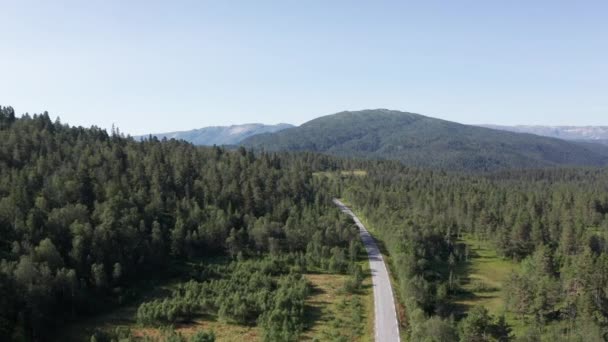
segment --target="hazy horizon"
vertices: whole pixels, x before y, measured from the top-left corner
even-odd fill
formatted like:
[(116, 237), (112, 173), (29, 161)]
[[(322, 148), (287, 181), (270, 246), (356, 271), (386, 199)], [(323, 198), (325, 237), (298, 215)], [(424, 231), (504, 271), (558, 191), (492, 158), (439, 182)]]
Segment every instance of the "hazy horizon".
[[(44, 110), (39, 112), (20, 112), (13, 106), (0, 103), (0, 106), (9, 106), (14, 107), (17, 118), (27, 114), (32, 115), (42, 114), (46, 111), (52, 120), (59, 119), (63, 124), (67, 124), (71, 126), (81, 126), (87, 128), (95, 126), (110, 131), (112, 127), (116, 128), (122, 133), (126, 135), (137, 136), (144, 136), (150, 134), (162, 134), (186, 132), (191, 131), (209, 128), (220, 128), (236, 126), (257, 125), (275, 126), (282, 125), (290, 125), (296, 127), (301, 125), (311, 120), (339, 113), (339, 112), (321, 115), (313, 117), (306, 121), (299, 123), (285, 122), (287, 121), (270, 123), (266, 122), (240, 122), (196, 127), (192, 127), (175, 130), (148, 131), (141, 133), (133, 134), (124, 130), (119, 125), (112, 123), (107, 127), (99, 125), (94, 123), (90, 125), (76, 124), (65, 120), (59, 115)], [(434, 116), (426, 115), (422, 113), (414, 113), (434, 118), (467, 125), (484, 127), (488, 128), (509, 127), (562, 127), (608, 127), (608, 124), (602, 125), (586, 124), (563, 124), (559, 125), (553, 124), (495, 124), (491, 122), (471, 123), (466, 123)], [(384, 108), (366, 108), (359, 110), (349, 110), (352, 111), (360, 111), (374, 109), (386, 109)], [(412, 113), (411, 111), (399, 111)]]
[(590, 1), (572, 3), (551, 1), (494, 3), (475, 1), (452, 3), (419, 3), (385, 2), (381, 4), (315, 1), (303, 3), (263, 2), (216, 3), (187, 1), (178, 3), (120, 2), (62, 2), (26, 1), (0, 4), (6, 28), (0, 34), (4, 49), (0, 71), (2, 76), (0, 105), (13, 106), (18, 114), (46, 111), (72, 125), (111, 127), (112, 123), (129, 135), (190, 130), (203, 127), (248, 123), (288, 123), (297, 125), (317, 117), (347, 110), (385, 108), (416, 113), (467, 124), (581, 126), (608, 125), (608, 78), (606, 37), (608, 33), (607, 3)]

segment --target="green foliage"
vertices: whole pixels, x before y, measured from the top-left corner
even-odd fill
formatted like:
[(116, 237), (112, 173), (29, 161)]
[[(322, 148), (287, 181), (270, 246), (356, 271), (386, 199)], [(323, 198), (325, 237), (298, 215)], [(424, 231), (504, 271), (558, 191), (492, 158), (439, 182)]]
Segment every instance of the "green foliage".
[(210, 332), (198, 331), (190, 337), (189, 342), (214, 342), (215, 340), (215, 334), (212, 332)]
[[(183, 142), (152, 139), (141, 142), (96, 128), (75, 128), (52, 121), (47, 113), (17, 119), (12, 108), (0, 108), (0, 325), (0, 340), (41, 340), (64, 322), (122, 303), (138, 282), (182, 272), (174, 266), (199, 257), (222, 256), (235, 260), (227, 265), (207, 265), (190, 275), (193, 280), (177, 287), (170, 296), (141, 304), (136, 316), (141, 324), (166, 326), (210, 313), (230, 322), (261, 325), (266, 340), (295, 340), (302, 330), (303, 301), (308, 289), (299, 275), (308, 270), (352, 274), (344, 289), (355, 292), (361, 283), (354, 265), (359, 247), (356, 226), (331, 206), (331, 196), (345, 196), (371, 225), (390, 256), (397, 292), (404, 305), (409, 335), (436, 341), (454, 339), (456, 320), (461, 319), (459, 337), (504, 339), (510, 333), (506, 322), (476, 309), (463, 319), (450, 303), (461, 282), (454, 274), (455, 265), (467, 264), (472, 252), (457, 242), (465, 234), (492, 246), (502, 257), (522, 264), (521, 271), (512, 275), (505, 286), (509, 314), (527, 326), (521, 338), (556, 341), (565, 336), (574, 340), (597, 340), (608, 331), (608, 194), (608, 171), (604, 169), (575, 169), (513, 170), (476, 176), (407, 168), (396, 162), (342, 160), (310, 153), (290, 154), (254, 153), (245, 149), (200, 148)], [(595, 156), (568, 143), (500, 133), (434, 120), (412, 114), (379, 112), (344, 113), (316, 120), (279, 137), (275, 147), (328, 152), (338, 155), (395, 158), (412, 165), (468, 170), (491, 170), (512, 166), (544, 166), (595, 163)], [(313, 171), (328, 172), (339, 169), (360, 170), (364, 177), (337, 172), (335, 177), (314, 177)], [(478, 290), (491, 289), (487, 283), (469, 285)]]
[(259, 319), (261, 325), (264, 333), (263, 335), (264, 341), (286, 341), (297, 341), (299, 335), (304, 327), (303, 323), (304, 311), (304, 301), (309, 291), (307, 282), (302, 276), (290, 275), (279, 280), (278, 288), (273, 297), (270, 306)]
[(363, 280), (363, 273), (362, 269), (360, 265), (353, 265), (352, 268), (352, 273), (351, 277), (347, 278), (344, 284), (344, 290), (348, 293), (354, 293), (359, 290), (361, 289), (361, 287)]
[(137, 321), (145, 325), (170, 324), (191, 319), (194, 315), (216, 315), (221, 319), (242, 324), (259, 324), (263, 329), (265, 341), (296, 341), (303, 328), (304, 301), (309, 291), (307, 282), (301, 274), (288, 273), (288, 265), (295, 262), (296, 258), (284, 258), (277, 260), (274, 256), (260, 260), (236, 261), (219, 269), (222, 278), (205, 281), (191, 281), (179, 285), (169, 297), (142, 303), (137, 311)]
[(502, 341), (510, 341), (510, 330), (503, 318), (495, 319), (489, 314), (486, 308), (478, 306), (470, 310), (465, 318), (459, 324), (460, 340), (464, 342)]
[(411, 338), (413, 341), (428, 342), (450, 342), (458, 340), (458, 334), (452, 323), (436, 316), (434, 316), (426, 320), (425, 320), (420, 324), (416, 326), (411, 333)]
[(116, 328), (115, 330), (109, 331), (98, 330), (93, 333), (90, 338), (90, 342), (117, 342), (115, 341), (124, 342), (133, 342), (139, 340), (134, 337), (130, 329), (122, 328)]
[(450, 170), (466, 170), (485, 171), (512, 168), (529, 168), (562, 165), (607, 165), (606, 151), (598, 151), (586, 145), (555, 139), (526, 134), (521, 134), (459, 124), (415, 114), (382, 109), (347, 112), (343, 112), (314, 119), (298, 127), (286, 129), (272, 134), (263, 134), (250, 137), (241, 143), (246, 146), (272, 150), (305, 151), (320, 152), (343, 157), (354, 157), (372, 159), (390, 159), (402, 162), (409, 166)]
[[(342, 272), (346, 269), (346, 251), (351, 240), (357, 238), (356, 232), (332, 206), (325, 182), (312, 176), (311, 166), (329, 166), (337, 162), (310, 155), (292, 156), (261, 153), (255, 154), (242, 148), (236, 151), (197, 147), (182, 141), (160, 141), (154, 138), (140, 142), (123, 136), (117, 131), (107, 132), (98, 128), (70, 127), (50, 119), (48, 113), (16, 118), (11, 107), (0, 109), (0, 276), (1, 311), (0, 316), (0, 339), (19, 335), (24, 340), (40, 340), (40, 334), (61, 328), (62, 323), (81, 316), (101, 311), (133, 298), (132, 285), (154, 277), (163, 278), (179, 272), (171, 267), (190, 258), (227, 255), (240, 259), (265, 254), (297, 256), (298, 261), (288, 266), (301, 272), (307, 268), (307, 259), (314, 260), (310, 267), (321, 267)], [(266, 291), (245, 299), (250, 293), (240, 293), (221, 281), (205, 301), (205, 306), (218, 311), (224, 319), (247, 323), (262, 313), (266, 294), (274, 289), (269, 284)], [(142, 322), (189, 320), (195, 307), (179, 301), (158, 302), (141, 309)], [(243, 278), (261, 286), (268, 283), (269, 273), (260, 272)], [(305, 255), (307, 247), (318, 253)]]
[(171, 330), (164, 333), (162, 338), (163, 342), (188, 342), (184, 336), (172, 330)]
[[(572, 335), (574, 325), (583, 320), (601, 334), (608, 331), (608, 295), (604, 290), (607, 285), (608, 236), (602, 228), (607, 219), (608, 197), (604, 189), (608, 189), (608, 171), (603, 169), (526, 170), (508, 171), (480, 176), (459, 175), (411, 169), (390, 162), (375, 162), (366, 167), (367, 177), (335, 178), (345, 197), (374, 230), (380, 240), (384, 242), (397, 280), (397, 292), (405, 307), (410, 336), (423, 331), (428, 319), (436, 316), (461, 318), (463, 313), (459, 307), (451, 304), (453, 297), (462, 295), (464, 288), (455, 273), (455, 267), (468, 267), (475, 252), (459, 242), (464, 234), (471, 236), (496, 250), (499, 256), (513, 262), (521, 262), (520, 271), (513, 274), (502, 284), (509, 321), (517, 326), (517, 334), (527, 330), (520, 327), (533, 327), (538, 338), (551, 334)], [(474, 281), (466, 285), (466, 291), (493, 291), (495, 286), (483, 280)], [(506, 331), (509, 327), (493, 318), (489, 322)], [(557, 331), (552, 327), (564, 325)]]

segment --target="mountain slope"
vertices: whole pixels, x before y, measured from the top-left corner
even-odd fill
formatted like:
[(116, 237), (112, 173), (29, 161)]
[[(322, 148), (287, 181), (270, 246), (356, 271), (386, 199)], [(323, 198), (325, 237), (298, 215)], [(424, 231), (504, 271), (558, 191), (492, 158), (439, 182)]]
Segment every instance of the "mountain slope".
[[(257, 123), (252, 124), (247, 124), (227, 126), (215, 126), (186, 131), (152, 134), (151, 135), (161, 139), (161, 138), (184, 140), (192, 143), (196, 145), (232, 145), (237, 144), (248, 137), (263, 133), (270, 133), (279, 131), (293, 126), (289, 124), (266, 125)], [(146, 138), (150, 135), (135, 137), (138, 138)]]
[(439, 168), (454, 170), (468, 170), (487, 171), (508, 168), (542, 167), (564, 165), (587, 165), (594, 166), (605, 165), (608, 158), (582, 145), (561, 140), (533, 135), (508, 132), (460, 124), (416, 114), (383, 109), (343, 112), (311, 120), (301, 126), (287, 129), (276, 133), (257, 135), (241, 141), (246, 146), (271, 150), (312, 151), (347, 157), (399, 160), (411, 166)]

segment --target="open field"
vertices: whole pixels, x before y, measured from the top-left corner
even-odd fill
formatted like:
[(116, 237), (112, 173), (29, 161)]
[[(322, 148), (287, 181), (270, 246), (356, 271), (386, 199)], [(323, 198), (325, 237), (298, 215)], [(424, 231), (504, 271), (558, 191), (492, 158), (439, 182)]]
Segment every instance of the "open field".
[(517, 270), (517, 264), (508, 260), (505, 260), (496, 254), (496, 252), (487, 242), (481, 242), (469, 237), (465, 237), (459, 243), (466, 244), (469, 251), (467, 261), (459, 263), (455, 269), (455, 275), (460, 279), (462, 292), (454, 298), (454, 303), (458, 306), (461, 311), (465, 311), (469, 308), (473, 306), (481, 305), (485, 307), (494, 315), (500, 315), (504, 313), (504, 299), (502, 293), (502, 285), (512, 271)]
[(455, 271), (456, 276), (460, 278), (461, 286), (462, 291), (453, 298), (453, 302), (456, 306), (457, 313), (464, 314), (469, 309), (474, 306), (483, 306), (488, 309), (491, 314), (497, 316), (504, 315), (507, 322), (511, 327), (514, 336), (518, 336), (526, 331), (526, 322), (522, 321), (514, 315), (506, 311), (504, 300), (503, 285), (510, 273), (518, 270), (518, 264), (512, 261), (504, 259), (497, 255), (495, 250), (487, 242), (479, 241), (471, 237), (466, 236), (458, 242), (465, 244), (469, 247), (469, 256), (468, 261), (457, 265)]
[(313, 288), (312, 294), (307, 300), (307, 309), (310, 326), (304, 333), (301, 339), (305, 341), (373, 341), (374, 304), (368, 260), (360, 262), (365, 275), (361, 291), (355, 294), (345, 293), (342, 288), (348, 276), (343, 275), (311, 274), (306, 275)]
[(334, 178), (338, 175), (343, 176), (341, 177), (350, 176), (363, 177), (367, 176), (367, 171), (363, 170), (344, 170), (340, 171), (325, 171), (317, 172), (313, 173), (314, 176), (319, 177), (325, 177)]
[(365, 170), (347, 170), (345, 171), (341, 171), (340, 174), (344, 176), (356, 176), (360, 177), (367, 176), (367, 171)]

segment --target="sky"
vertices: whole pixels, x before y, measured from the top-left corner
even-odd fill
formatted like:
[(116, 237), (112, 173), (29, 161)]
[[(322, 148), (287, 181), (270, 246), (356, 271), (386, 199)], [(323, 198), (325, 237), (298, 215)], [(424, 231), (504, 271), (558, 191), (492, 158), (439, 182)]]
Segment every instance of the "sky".
[(110, 128), (113, 124), (125, 133), (135, 135), (251, 122), (300, 124), (314, 118), (345, 110), (384, 108), (407, 111), (469, 124), (608, 125), (608, 1), (466, 1), (288, 1), (52, 1), (0, 0), (2, 27), (0, 31), (0, 105), (13, 106), (17, 113), (39, 113), (45, 110), (66, 124)]

